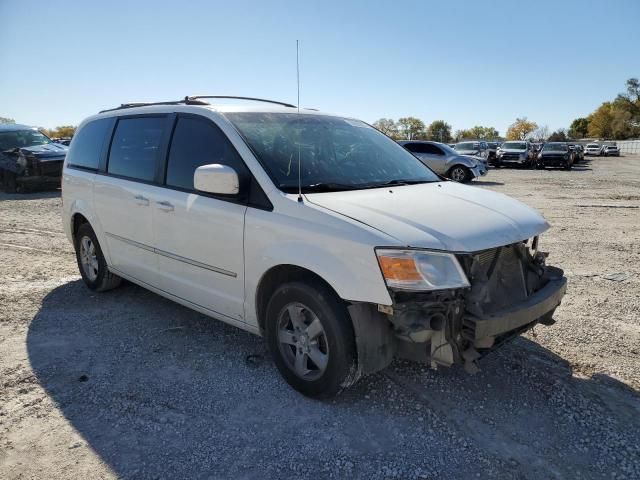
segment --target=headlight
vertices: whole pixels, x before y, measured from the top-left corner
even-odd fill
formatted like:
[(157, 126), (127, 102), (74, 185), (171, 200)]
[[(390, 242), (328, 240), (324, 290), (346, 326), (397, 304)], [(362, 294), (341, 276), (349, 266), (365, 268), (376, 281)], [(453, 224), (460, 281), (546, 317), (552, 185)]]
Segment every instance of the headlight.
[(418, 250), (378, 249), (376, 252), (380, 267), (388, 287), (407, 290), (435, 290), (470, 287), (470, 283), (456, 258), (453, 254), (441, 252)]

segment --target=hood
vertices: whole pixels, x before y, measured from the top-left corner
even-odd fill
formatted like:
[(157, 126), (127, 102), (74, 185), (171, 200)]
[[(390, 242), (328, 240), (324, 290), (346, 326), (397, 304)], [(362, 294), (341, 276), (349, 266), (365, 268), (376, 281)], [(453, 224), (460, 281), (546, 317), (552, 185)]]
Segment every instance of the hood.
[(477, 164), (478, 163), (484, 163), (485, 161), (485, 159), (481, 157), (477, 156), (469, 155), (458, 155), (458, 157), (461, 157), (465, 159), (473, 162)]
[(510, 148), (508, 149), (500, 148), (500, 151), (503, 152), (521, 153), (525, 153), (528, 151), (525, 147), (525, 149), (514, 149)]
[(548, 229), (549, 225), (537, 211), (518, 201), (504, 195), (476, 187), (463, 185), (453, 182), (436, 182), (431, 183), (379, 189), (307, 194), (307, 199), (313, 203), (367, 225), (395, 238), (403, 245), (407, 246), (459, 252), (473, 252), (514, 243), (533, 237)]
[(50, 144), (36, 145), (28, 147), (21, 147), (20, 150), (26, 155), (31, 155), (37, 158), (42, 159), (64, 158), (68, 150), (68, 147), (60, 144), (54, 143), (48, 143)]
[(479, 152), (479, 149), (456, 149), (456, 153), (457, 152), (461, 155), (471, 155), (475, 153)]

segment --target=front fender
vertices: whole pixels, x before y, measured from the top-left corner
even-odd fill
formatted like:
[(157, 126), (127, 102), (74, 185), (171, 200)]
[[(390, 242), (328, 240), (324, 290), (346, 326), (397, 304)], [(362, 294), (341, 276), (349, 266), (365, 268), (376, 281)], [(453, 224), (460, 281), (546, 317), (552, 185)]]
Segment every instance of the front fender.
[(245, 225), (245, 316), (247, 323), (257, 325), (256, 293), (261, 280), (268, 271), (274, 267), (282, 265), (292, 265), (306, 269), (316, 274), (331, 286), (343, 300), (391, 305), (392, 302), (378, 264), (373, 245), (349, 235), (332, 235), (328, 226), (323, 227), (311, 222), (303, 226), (298, 221), (291, 223), (294, 219), (268, 212), (262, 212), (250, 209), (247, 215)]

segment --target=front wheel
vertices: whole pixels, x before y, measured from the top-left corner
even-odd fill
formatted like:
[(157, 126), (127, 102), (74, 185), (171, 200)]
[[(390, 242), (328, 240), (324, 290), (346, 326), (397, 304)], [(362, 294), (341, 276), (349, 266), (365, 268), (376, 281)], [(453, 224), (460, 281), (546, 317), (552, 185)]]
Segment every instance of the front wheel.
[(89, 289), (101, 292), (115, 288), (121, 284), (121, 277), (114, 274), (109, 271), (106, 261), (94, 231), (88, 223), (84, 223), (79, 227), (75, 237), (75, 246), (77, 263), (83, 280)]
[(353, 382), (357, 366), (354, 334), (349, 315), (344, 305), (334, 292), (319, 281), (300, 282), (296, 281), (280, 286), (271, 297), (266, 312), (266, 333), (268, 345), (278, 369), (287, 382), (295, 389), (305, 395), (317, 398), (331, 397)]
[(470, 181), (473, 177), (471, 171), (467, 167), (460, 165), (456, 165), (450, 169), (448, 177), (455, 181), (461, 183), (466, 183)]
[(0, 170), (0, 177), (2, 185), (2, 189), (7, 193), (17, 193), (18, 191), (17, 175), (13, 172), (9, 170), (4, 170)]

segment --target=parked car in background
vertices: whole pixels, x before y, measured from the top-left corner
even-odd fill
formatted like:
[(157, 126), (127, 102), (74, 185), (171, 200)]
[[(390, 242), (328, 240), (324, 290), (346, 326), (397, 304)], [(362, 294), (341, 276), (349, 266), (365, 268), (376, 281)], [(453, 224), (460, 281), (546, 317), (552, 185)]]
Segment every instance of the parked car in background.
[(455, 144), (454, 148), (459, 154), (464, 155), (475, 156), (483, 158), (488, 160), (489, 153), (489, 149), (488, 145), (486, 141), (463, 141)]
[(399, 141), (398, 143), (411, 152), (426, 165), (438, 174), (459, 182), (465, 183), (487, 174), (488, 166), (485, 159), (481, 157), (462, 155), (457, 151), (445, 144), (431, 141)]
[(67, 146), (69, 146), (71, 142), (71, 138), (65, 137), (63, 138), (52, 138), (52, 140), (53, 142)]
[(496, 167), (511, 165), (531, 167), (535, 164), (535, 155), (528, 141), (507, 141), (502, 144), (497, 151)]
[(494, 164), (497, 157), (497, 150), (499, 146), (499, 142), (487, 142), (488, 148), (488, 152), (487, 159), (489, 163), (490, 164)]
[(593, 155), (598, 156), (602, 154), (603, 149), (603, 145), (595, 143), (589, 143), (591, 144), (587, 144), (584, 150), (584, 154), (587, 155)]
[(537, 167), (543, 169), (547, 167), (561, 167), (567, 170), (572, 168), (574, 160), (574, 154), (570, 149), (568, 144), (563, 142), (550, 142), (545, 144), (539, 154), (538, 154), (536, 163)]
[(34, 188), (55, 188), (60, 185), (63, 163), (68, 147), (53, 142), (46, 136), (33, 127), (15, 124), (0, 124), (0, 183), (5, 192), (17, 192), (24, 191)]
[(570, 150), (572, 151), (573, 155), (573, 159), (574, 163), (578, 163), (584, 160), (584, 148), (582, 145), (578, 144), (568, 144)]
[(620, 151), (619, 147), (615, 144), (606, 144), (603, 146), (602, 155), (605, 156), (620, 156)]
[(95, 292), (116, 288), (123, 278), (194, 310), (264, 337), (279, 372), (294, 389), (313, 397), (330, 397), (368, 374), (384, 369), (396, 356), (439, 367), (460, 365), (473, 373), (480, 358), (538, 324), (550, 325), (567, 288), (563, 271), (548, 264), (539, 239), (550, 226), (538, 212), (519, 201), (491, 191), (442, 180), (405, 149), (366, 123), (270, 101), (263, 105), (210, 105), (201, 97), (187, 97), (182, 101), (125, 105), (87, 118), (78, 128), (65, 163), (62, 190), (62, 228), (75, 249), (78, 269), (86, 286)]

